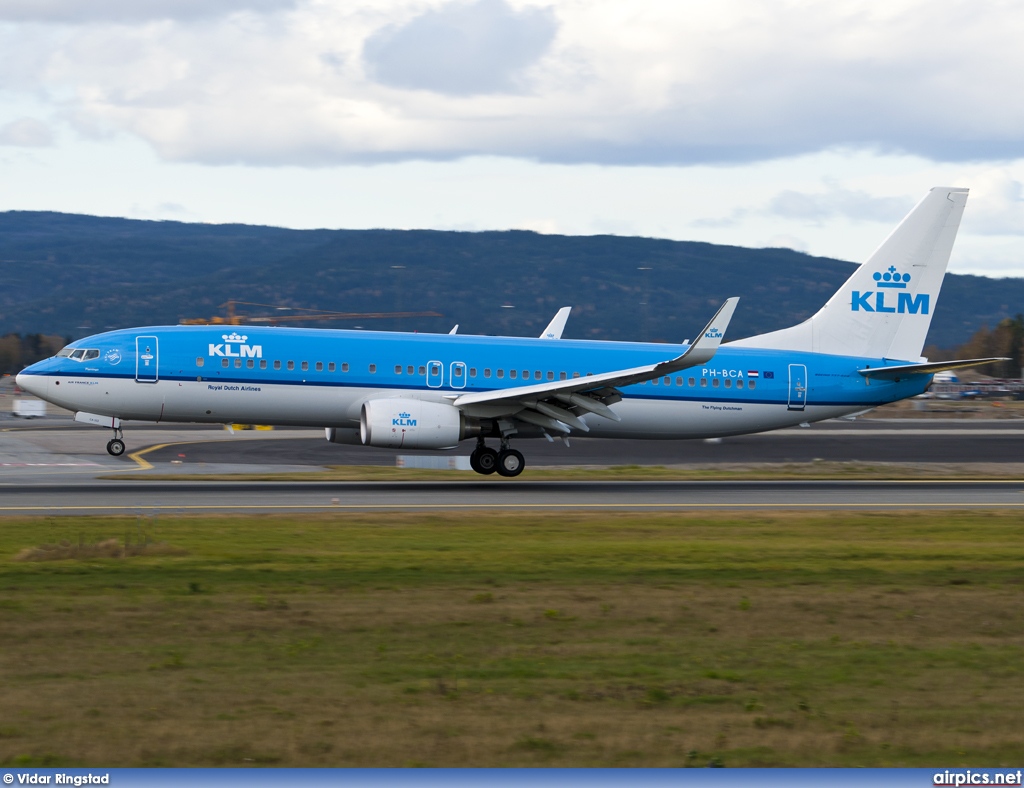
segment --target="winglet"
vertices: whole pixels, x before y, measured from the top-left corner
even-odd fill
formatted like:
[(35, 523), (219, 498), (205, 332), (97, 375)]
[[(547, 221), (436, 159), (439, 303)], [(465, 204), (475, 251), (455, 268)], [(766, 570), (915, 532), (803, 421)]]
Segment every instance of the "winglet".
[(561, 339), (565, 326), (572, 307), (562, 307), (556, 314), (542, 333), (539, 338), (544, 339)]
[(722, 306), (702, 331), (695, 342), (691, 344), (687, 351), (677, 358), (659, 365), (659, 372), (672, 372), (682, 369), (705, 364), (714, 357), (724, 337), (739, 300), (739, 297), (730, 297)]

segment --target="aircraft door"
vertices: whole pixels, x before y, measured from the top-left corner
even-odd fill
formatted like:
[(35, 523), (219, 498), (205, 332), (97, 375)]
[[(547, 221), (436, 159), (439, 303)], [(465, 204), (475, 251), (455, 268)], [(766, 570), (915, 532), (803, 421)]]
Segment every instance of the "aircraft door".
[(158, 364), (159, 360), (158, 341), (157, 336), (137, 336), (136, 341), (136, 381), (142, 383), (156, 383), (158, 379)]
[(431, 388), (438, 388), (443, 384), (444, 374), (444, 367), (441, 361), (429, 361), (427, 367), (427, 386)]
[(465, 362), (453, 362), (450, 366), (450, 386), (454, 389), (461, 389), (465, 388), (467, 375)]
[(789, 364), (789, 387), (788, 410), (793, 410), (800, 411), (805, 410), (807, 389), (807, 369), (805, 365), (801, 364)]

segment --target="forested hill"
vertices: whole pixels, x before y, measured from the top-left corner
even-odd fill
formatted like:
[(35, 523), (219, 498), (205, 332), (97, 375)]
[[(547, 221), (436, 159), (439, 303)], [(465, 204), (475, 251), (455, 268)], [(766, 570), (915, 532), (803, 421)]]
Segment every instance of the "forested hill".
[[(566, 337), (679, 341), (693, 336), (727, 296), (743, 297), (729, 333), (732, 339), (800, 322), (823, 304), (853, 269), (853, 264), (782, 249), (754, 249), (698, 243), (615, 236), (569, 237), (528, 232), (354, 231), (300, 231), (258, 226), (139, 221), (41, 212), (0, 212), (0, 335), (12, 332), (80, 336), (115, 327), (176, 323), (180, 318), (213, 316), (228, 299), (346, 312), (437, 311), (445, 317), (311, 324), (323, 327), (353, 327), (446, 332), (457, 322), (461, 333), (537, 335), (560, 306), (574, 306)], [(965, 343), (976, 329), (1024, 311), (1024, 279), (994, 279), (948, 274), (928, 341), (945, 348)]]

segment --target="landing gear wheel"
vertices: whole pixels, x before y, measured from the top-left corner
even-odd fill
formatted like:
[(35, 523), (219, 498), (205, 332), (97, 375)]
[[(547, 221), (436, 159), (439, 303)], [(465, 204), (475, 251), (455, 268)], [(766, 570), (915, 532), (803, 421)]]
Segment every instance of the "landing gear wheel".
[(106, 447), (109, 454), (116, 457), (121, 456), (125, 451), (125, 445), (123, 441), (115, 438), (109, 441)]
[(482, 475), (489, 475), (494, 473), (498, 468), (498, 452), (485, 446), (476, 449), (470, 456), (470, 464), (473, 470)]
[(525, 459), (522, 453), (513, 449), (503, 449), (497, 456), (497, 471), (501, 476), (508, 477), (514, 477), (519, 475), (525, 467)]

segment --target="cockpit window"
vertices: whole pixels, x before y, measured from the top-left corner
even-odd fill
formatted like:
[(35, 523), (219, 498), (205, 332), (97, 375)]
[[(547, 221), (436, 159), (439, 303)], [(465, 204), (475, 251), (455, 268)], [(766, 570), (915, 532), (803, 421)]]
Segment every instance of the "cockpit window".
[(57, 357), (67, 357), (80, 362), (87, 361), (99, 358), (101, 352), (97, 349), (75, 348), (66, 347), (57, 353)]

